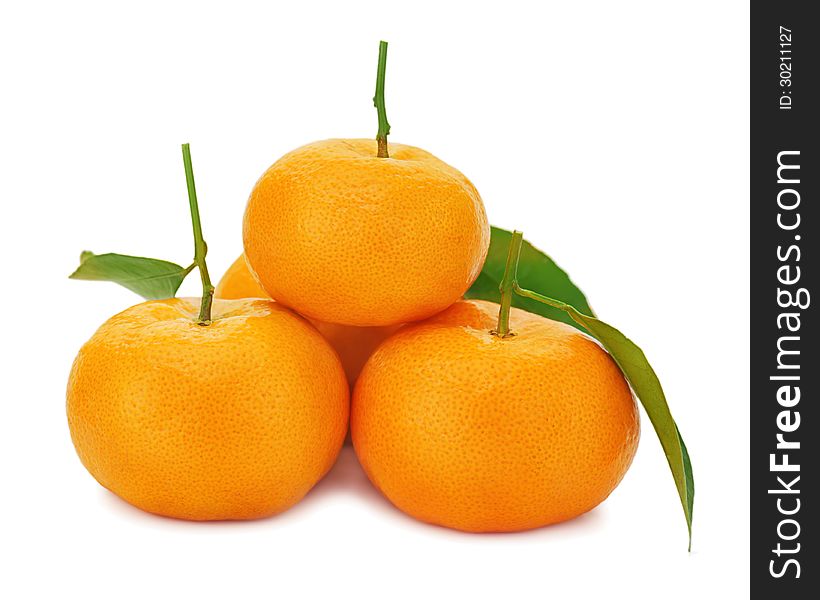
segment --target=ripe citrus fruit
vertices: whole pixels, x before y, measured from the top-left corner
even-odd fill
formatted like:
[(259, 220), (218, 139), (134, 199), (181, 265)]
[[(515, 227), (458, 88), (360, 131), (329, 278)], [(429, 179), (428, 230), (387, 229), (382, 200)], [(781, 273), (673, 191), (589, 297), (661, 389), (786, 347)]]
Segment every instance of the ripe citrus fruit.
[(243, 231), (246, 259), (268, 295), (314, 320), (358, 326), (395, 325), (428, 317), (458, 300), (479, 274), (489, 246), (490, 231), (481, 198), (469, 180), (457, 170), (420, 148), (390, 143), (390, 158), (378, 158), (376, 140), (343, 139), (314, 142), (286, 154), (267, 170), (253, 188), (245, 213)]
[(231, 299), (258, 298), (270, 299), (270, 297), (255, 279), (247, 265), (244, 255), (240, 255), (230, 266), (226, 271), (215, 288), (214, 298)]
[[(337, 352), (351, 386), (355, 383), (362, 368), (369, 357), (378, 345), (398, 329), (398, 325), (363, 327), (349, 326), (310, 320)], [(267, 294), (253, 277), (243, 255), (234, 262), (225, 273), (216, 288), (215, 297), (229, 299), (252, 298), (268, 298)]]
[(471, 532), (499, 532), (523, 530), (563, 521), (585, 513), (603, 501), (622, 479), (636, 451), (639, 435), (639, 416), (629, 386), (611, 357), (593, 340), (570, 326), (513, 308), (510, 320), (515, 336), (502, 339), (489, 332), (495, 327), (499, 305), (482, 301), (461, 301), (425, 322), (405, 326), (378, 348), (365, 366), (355, 388), (351, 417), (351, 431), (355, 450), (369, 478), (399, 509), (423, 521)]
[(351, 387), (354, 385), (364, 365), (377, 347), (402, 325), (395, 325), (364, 327), (349, 326), (323, 322), (316, 320), (310, 320), (313, 324), (337, 352)]
[(102, 485), (135, 506), (152, 513), (191, 520), (249, 519), (276, 514), (297, 503), (332, 466), (345, 438), (349, 409), (348, 386), (336, 354), (313, 327), (283, 306), (264, 300), (214, 300), (212, 321), (207, 327), (196, 323), (200, 300), (171, 299), (141, 303), (109, 319), (81, 349), (71, 370), (67, 393), (67, 413), (72, 439), (83, 464)]

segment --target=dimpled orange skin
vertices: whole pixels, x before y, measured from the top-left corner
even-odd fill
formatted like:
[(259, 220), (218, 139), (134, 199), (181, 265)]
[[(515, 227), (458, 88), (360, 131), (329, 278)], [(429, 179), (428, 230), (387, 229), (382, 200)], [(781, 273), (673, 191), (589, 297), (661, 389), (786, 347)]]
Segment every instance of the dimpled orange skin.
[(215, 288), (214, 298), (231, 299), (256, 298), (270, 299), (270, 297), (255, 279), (247, 265), (244, 254), (238, 257), (230, 266), (226, 271)]
[[(311, 320), (314, 325), (337, 352), (341, 361), (349, 382), (353, 386), (362, 368), (371, 354), (379, 344), (397, 330), (400, 325), (393, 325), (377, 327), (362, 327), (348, 326)], [(266, 293), (254, 278), (249, 269), (243, 254), (229, 267), (216, 287), (215, 297), (229, 299), (252, 298), (268, 298)]]
[(460, 301), (430, 320), (403, 328), (380, 347), (365, 366), (355, 388), (351, 417), (352, 440), (361, 464), (375, 486), (401, 510), (422, 521), (471, 532), (507, 532), (531, 529), (577, 517), (601, 503), (621, 480), (632, 461), (639, 439), (639, 414), (628, 385), (612, 358), (590, 338), (567, 325), (514, 309), (509, 322), (517, 336), (501, 339), (488, 333), (496, 326), (498, 304), (480, 301)]
[(335, 139), (312, 143), (286, 154), (264, 173), (253, 189), (245, 212), (243, 229), (245, 252), (250, 266), (269, 296), (311, 318), (326, 322), (360, 326), (392, 325), (427, 318), (458, 300), (479, 274), (489, 246), (490, 230), (481, 198), (469, 180), (458, 171), (420, 148), (389, 143), (390, 158), (378, 158), (376, 140)]
[(211, 325), (196, 324), (200, 300), (171, 299), (141, 303), (109, 319), (81, 349), (71, 370), (67, 393), (67, 413), (72, 439), (83, 464), (100, 484), (135, 506), (152, 513), (189, 520), (252, 519), (276, 514), (297, 503), (333, 465), (346, 435), (349, 410), (348, 386), (338, 358), (318, 332), (301, 318), (277, 304), (264, 300), (215, 300)]

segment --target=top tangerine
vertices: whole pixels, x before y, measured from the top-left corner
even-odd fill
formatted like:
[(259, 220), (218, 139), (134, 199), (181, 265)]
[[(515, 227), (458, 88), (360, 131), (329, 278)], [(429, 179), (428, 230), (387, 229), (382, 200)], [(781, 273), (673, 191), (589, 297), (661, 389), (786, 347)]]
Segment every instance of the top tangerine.
[(286, 154), (265, 172), (252, 190), (244, 216), (243, 237), (248, 263), (268, 295), (310, 318), (332, 323), (361, 326), (392, 325), (426, 318), (452, 304), (468, 289), (481, 270), (489, 246), (490, 229), (478, 191), (462, 173), (425, 151), (411, 146), (390, 143), (390, 158), (378, 158), (376, 140), (335, 139), (312, 143)]

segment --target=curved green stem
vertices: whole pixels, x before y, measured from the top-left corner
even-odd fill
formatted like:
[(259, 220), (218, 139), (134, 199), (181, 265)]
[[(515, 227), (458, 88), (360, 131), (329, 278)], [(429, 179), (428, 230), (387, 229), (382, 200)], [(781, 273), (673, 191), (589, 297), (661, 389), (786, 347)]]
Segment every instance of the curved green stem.
[(521, 288), (516, 280), (513, 284), (512, 289), (517, 295), (531, 299), (561, 310), (566, 310), (571, 307), (565, 303), (542, 295), (527, 289)]
[(515, 335), (510, 331), (509, 319), (513, 290), (516, 285), (517, 270), (523, 239), (522, 231), (513, 231), (504, 272), (499, 288), (501, 293), (501, 299), (497, 326), (493, 333), (499, 337), (503, 338)]
[(378, 131), (376, 136), (378, 147), (378, 152), (377, 156), (380, 158), (389, 158), (387, 136), (390, 132), (390, 126), (387, 120), (384, 94), (387, 48), (389, 44), (385, 41), (380, 41), (377, 75), (376, 89), (373, 101), (378, 113)]
[(200, 272), (203, 290), (198, 325), (208, 325), (211, 321), (211, 311), (214, 289), (210, 279), (206, 263), (207, 245), (203, 237), (197, 199), (189, 143), (182, 144), (182, 150), (194, 237), (195, 247), (194, 261)]

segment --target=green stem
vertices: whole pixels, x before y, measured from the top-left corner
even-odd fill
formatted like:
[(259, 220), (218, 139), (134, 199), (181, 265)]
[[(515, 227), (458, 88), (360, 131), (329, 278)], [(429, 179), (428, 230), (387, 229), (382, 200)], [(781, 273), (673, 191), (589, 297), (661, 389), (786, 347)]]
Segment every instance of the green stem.
[(503, 338), (515, 335), (510, 331), (509, 320), (513, 290), (516, 285), (517, 271), (523, 238), (522, 232), (515, 230), (512, 234), (512, 238), (509, 246), (505, 269), (499, 288), (501, 293), (501, 299), (497, 326), (493, 333), (499, 337)]
[(513, 290), (517, 295), (537, 301), (557, 309), (565, 310), (569, 307), (566, 303), (550, 298), (529, 290), (520, 287), (517, 281), (513, 283)]
[(210, 279), (206, 263), (207, 245), (203, 237), (194, 178), (189, 143), (182, 144), (182, 150), (193, 229), (195, 246), (194, 262), (198, 268), (201, 278), (203, 290), (198, 325), (208, 325), (211, 321), (211, 311), (214, 289)]
[(376, 136), (378, 147), (378, 152), (377, 156), (380, 158), (389, 158), (387, 136), (390, 132), (390, 126), (387, 120), (384, 93), (387, 51), (388, 43), (385, 41), (380, 41), (378, 63), (376, 88), (375, 95), (373, 99), (374, 105), (377, 109), (378, 119), (378, 131)]

